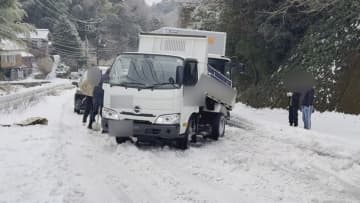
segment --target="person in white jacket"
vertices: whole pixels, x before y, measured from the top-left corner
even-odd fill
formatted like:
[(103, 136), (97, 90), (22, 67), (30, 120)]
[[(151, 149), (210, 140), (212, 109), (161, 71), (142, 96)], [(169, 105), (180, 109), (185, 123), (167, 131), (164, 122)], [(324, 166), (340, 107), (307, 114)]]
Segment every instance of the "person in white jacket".
[[(86, 124), (87, 120), (87, 119), (91, 113), (93, 105), (93, 93), (94, 87), (98, 85), (101, 79), (101, 70), (94, 64), (91, 65), (91, 66), (86, 73), (86, 74), (80, 84), (80, 90), (86, 95), (85, 100), (85, 110), (82, 121), (84, 125)], [(91, 125), (89, 125), (88, 128), (91, 129)], [(91, 123), (91, 122), (92, 121), (88, 122)]]

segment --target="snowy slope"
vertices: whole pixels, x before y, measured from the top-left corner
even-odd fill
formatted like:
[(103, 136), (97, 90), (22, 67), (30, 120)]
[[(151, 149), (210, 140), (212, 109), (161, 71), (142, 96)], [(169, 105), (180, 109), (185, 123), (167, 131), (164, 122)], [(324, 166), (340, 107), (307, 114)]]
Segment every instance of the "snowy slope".
[[(0, 116), (0, 123), (12, 123), (30, 116), (43, 116), (49, 118), (49, 126), (43, 126), (0, 128), (0, 202), (154, 202), (293, 202), (360, 202), (360, 153), (356, 141), (339, 138), (321, 130), (308, 132), (304, 130), (286, 127), (286, 122), (277, 121), (285, 112), (266, 110), (255, 110), (242, 105), (236, 107), (233, 120), (237, 127), (228, 127), (226, 137), (217, 142), (204, 141), (198, 146), (194, 146), (185, 152), (169, 148), (149, 147), (137, 147), (129, 143), (119, 146), (108, 136), (89, 131), (81, 124), (81, 117), (73, 113), (73, 90), (67, 90), (58, 96), (47, 96), (38, 104), (24, 111), (18, 110), (10, 114)], [(333, 122), (339, 125), (343, 117), (334, 115)], [(358, 124), (355, 116), (352, 121)], [(353, 132), (359, 132), (356, 127)], [(268, 118), (269, 113), (272, 117)]]
[[(334, 112), (327, 112), (321, 113), (316, 111), (312, 116), (312, 130), (316, 132), (321, 133), (327, 134), (331, 137), (337, 137), (341, 139), (356, 143), (360, 145), (360, 116), (346, 114)], [(262, 122), (280, 125), (281, 126), (288, 124), (288, 114), (287, 110), (279, 109), (256, 109), (250, 108), (242, 104), (237, 104), (237, 105), (233, 113), (236, 115), (240, 115), (245, 118), (248, 117), (259, 122)], [(300, 127), (303, 127), (301, 113), (299, 110), (299, 123)]]

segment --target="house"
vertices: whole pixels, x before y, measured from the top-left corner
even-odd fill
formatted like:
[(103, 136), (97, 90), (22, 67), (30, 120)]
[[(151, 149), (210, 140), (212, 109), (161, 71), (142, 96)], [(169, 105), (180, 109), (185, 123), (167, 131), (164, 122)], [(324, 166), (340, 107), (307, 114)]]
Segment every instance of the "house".
[(27, 45), (30, 50), (29, 50), (36, 58), (40, 58), (48, 56), (49, 54), (50, 37), (50, 33), (48, 29), (37, 29), (33, 32), (32, 32), (28, 35), (19, 34), (18, 37), (19, 39), (24, 40), (27, 44)]
[(22, 79), (26, 77), (31, 74), (33, 66), (32, 65), (34, 56), (28, 52), (25, 47), (18, 43), (13, 41), (7, 40), (0, 40), (0, 75), (2, 75), (2, 79), (9, 80), (13, 80)]

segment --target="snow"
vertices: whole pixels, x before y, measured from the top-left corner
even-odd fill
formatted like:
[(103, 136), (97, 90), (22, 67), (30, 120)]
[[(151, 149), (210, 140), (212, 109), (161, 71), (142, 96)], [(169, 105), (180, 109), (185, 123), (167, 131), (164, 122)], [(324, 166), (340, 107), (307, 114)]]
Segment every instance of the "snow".
[[(55, 79), (51, 81), (38, 80), (28, 79), (27, 80), (17, 81), (4, 82), (0, 82), (0, 87), (2, 87), (0, 93), (0, 112), (3, 113), (5, 109), (5, 111), (10, 111), (19, 106), (27, 106), (33, 102), (38, 100), (40, 96), (42, 96), (53, 93), (56, 90), (60, 89), (64, 89), (73, 87), (70, 80), (60, 79)], [(26, 88), (19, 85), (29, 84), (35, 84), (39, 86), (37, 86)]]
[(0, 39), (0, 50), (3, 51), (15, 51), (24, 50), (25, 48), (17, 43), (13, 41), (8, 40)]
[(162, 1), (163, 0), (145, 0), (146, 3), (151, 6), (154, 4), (156, 4)]
[(29, 36), (27, 36), (23, 34), (19, 34), (18, 37), (18, 38), (23, 39), (25, 39), (29, 37), (31, 39), (41, 39), (47, 41), (49, 40), (49, 35), (50, 31), (47, 29), (35, 29), (35, 31), (34, 32), (30, 32)]
[(166, 147), (137, 147), (130, 143), (118, 146), (113, 139), (106, 135), (90, 131), (81, 125), (81, 116), (73, 114), (73, 100), (74, 90), (66, 90), (57, 95), (43, 97), (38, 104), (26, 109), (19, 109), (9, 114), (1, 114), (0, 123), (14, 123), (29, 117), (45, 117), (49, 119), (49, 126), (41, 126), (0, 128), (0, 198), (0, 202), (214, 202), (352, 202), (360, 202), (360, 155), (358, 137), (360, 133), (360, 117), (334, 113), (314, 114), (313, 131), (306, 131), (300, 128), (287, 127), (287, 115), (285, 110), (253, 109), (238, 103), (233, 113), (232, 121), (236, 127), (228, 127), (225, 137), (216, 142), (204, 141), (186, 151), (182, 151)]
[(336, 69), (337, 71), (336, 62), (336, 61), (333, 61), (331, 68), (331, 71), (334, 76), (335, 74)]
[(18, 92), (20, 90), (24, 88), (23, 86), (19, 85), (2, 84), (1, 84), (0, 82), (0, 97), (3, 96), (8, 95), (12, 93)]
[[(322, 134), (326, 134), (330, 138), (342, 139), (343, 141), (347, 141), (353, 144), (357, 144), (360, 149), (360, 116), (356, 115), (352, 115), (335, 112), (327, 112), (321, 113), (316, 111), (312, 116), (312, 129), (311, 133)], [(281, 109), (271, 109), (267, 108), (261, 109), (255, 109), (248, 107), (243, 104), (237, 104), (235, 109), (233, 113), (237, 115), (241, 115), (243, 117), (249, 117), (259, 122), (263, 125), (269, 125), (273, 126), (277, 125), (280, 127), (284, 127), (284, 125), (288, 124), (288, 114), (287, 110)], [(303, 127), (301, 113), (299, 110), (299, 122), (300, 128)], [(287, 128), (292, 129), (291, 126)]]

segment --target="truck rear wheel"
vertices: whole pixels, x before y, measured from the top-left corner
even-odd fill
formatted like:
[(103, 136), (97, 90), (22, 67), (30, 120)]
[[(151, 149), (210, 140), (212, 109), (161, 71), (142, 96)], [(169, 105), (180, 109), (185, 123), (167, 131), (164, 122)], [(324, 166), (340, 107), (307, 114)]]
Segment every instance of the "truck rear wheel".
[(226, 120), (225, 116), (221, 113), (219, 113), (214, 116), (211, 122), (212, 129), (212, 133), (210, 137), (210, 138), (214, 140), (218, 140), (220, 138), (218, 137), (223, 137), (225, 133)]
[(74, 112), (78, 114), (82, 113), (80, 111), (82, 102), (81, 99), (76, 99), (75, 103)]

